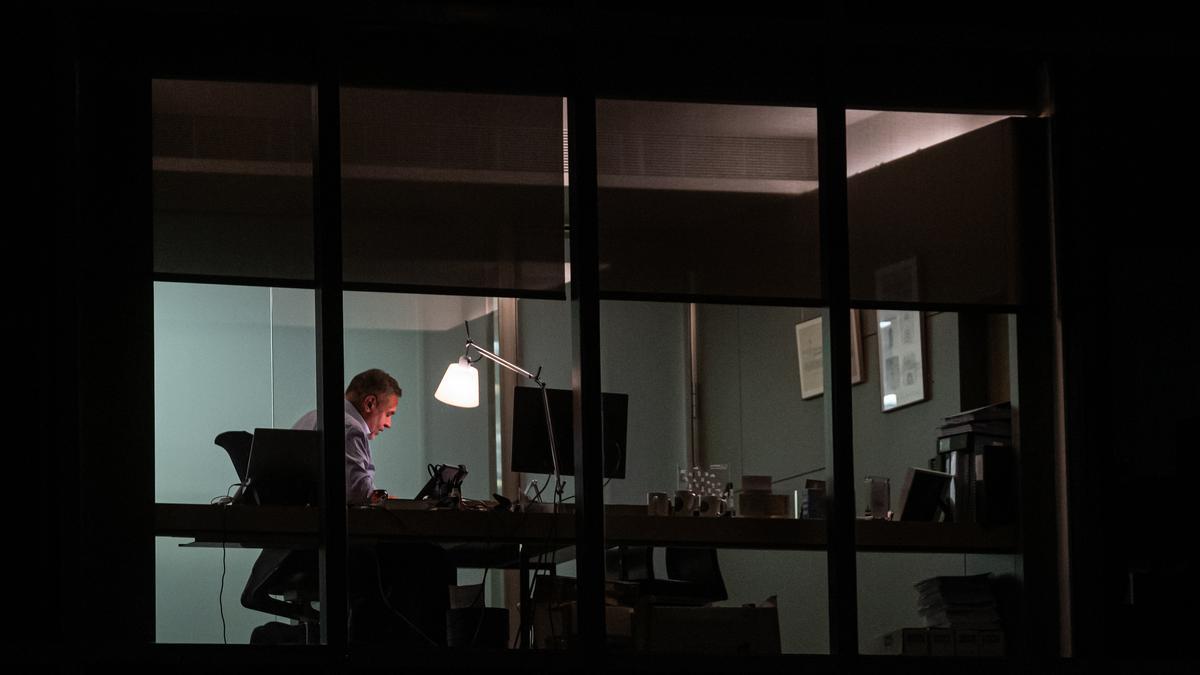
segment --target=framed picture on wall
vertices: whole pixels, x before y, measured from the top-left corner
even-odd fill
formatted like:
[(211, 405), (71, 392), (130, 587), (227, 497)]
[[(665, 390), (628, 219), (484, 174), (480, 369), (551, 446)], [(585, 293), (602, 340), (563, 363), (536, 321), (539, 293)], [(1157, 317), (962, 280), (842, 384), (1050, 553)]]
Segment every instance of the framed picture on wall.
[(925, 400), (926, 396), (925, 355), (922, 333), (922, 312), (887, 309), (879, 309), (877, 313), (878, 321), (878, 337), (881, 402), (882, 411), (886, 412)]
[[(822, 317), (818, 317), (799, 323), (795, 326), (801, 386), (801, 399), (810, 399), (823, 394), (823, 348)], [(862, 361), (860, 315), (859, 310), (855, 309), (851, 311), (851, 384), (857, 384), (864, 381)]]

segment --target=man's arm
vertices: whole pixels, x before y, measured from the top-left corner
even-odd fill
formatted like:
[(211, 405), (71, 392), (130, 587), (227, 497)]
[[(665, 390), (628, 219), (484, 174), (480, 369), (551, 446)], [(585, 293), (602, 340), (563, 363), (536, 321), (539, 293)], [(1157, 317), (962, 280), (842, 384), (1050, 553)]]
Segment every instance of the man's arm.
[(374, 467), (371, 461), (368, 440), (361, 430), (355, 427), (347, 426), (346, 430), (345, 447), (346, 460), (345, 469), (346, 491), (346, 504), (369, 504), (374, 485), (373, 481)]

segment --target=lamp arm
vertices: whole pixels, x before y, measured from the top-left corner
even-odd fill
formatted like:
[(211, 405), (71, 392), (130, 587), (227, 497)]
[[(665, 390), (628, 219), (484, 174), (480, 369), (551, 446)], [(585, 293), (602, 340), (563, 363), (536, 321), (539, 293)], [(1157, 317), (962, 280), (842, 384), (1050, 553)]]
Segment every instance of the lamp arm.
[(480, 347), (472, 341), (468, 340), (466, 345), (467, 351), (474, 349), (481, 356), (504, 367), (509, 370), (523, 376), (533, 380), (541, 386), (545, 386), (538, 377), (538, 376), (510, 362), (487, 350)]

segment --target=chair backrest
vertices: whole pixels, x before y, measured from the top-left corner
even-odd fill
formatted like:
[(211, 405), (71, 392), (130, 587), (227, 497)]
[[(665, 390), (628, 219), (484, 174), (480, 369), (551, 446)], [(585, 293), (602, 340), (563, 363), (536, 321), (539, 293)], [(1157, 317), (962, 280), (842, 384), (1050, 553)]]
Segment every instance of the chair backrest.
[(654, 579), (653, 556), (653, 546), (617, 546), (606, 549), (606, 577), (613, 580), (628, 581), (645, 581)]
[(710, 602), (721, 601), (729, 598), (720, 570), (716, 548), (698, 548), (666, 547), (665, 552), (667, 578), (671, 580), (685, 581), (703, 588), (703, 595)]
[(235, 469), (239, 483), (244, 487), (239, 487), (233, 498), (235, 503), (241, 503), (245, 497), (244, 488), (253, 439), (253, 435), (243, 430), (232, 430), (221, 433), (214, 439), (214, 443), (226, 451)]
[(227, 431), (220, 434), (214, 439), (214, 443), (226, 450), (234, 467), (240, 482), (245, 482), (246, 474), (253, 438), (253, 434), (244, 431)]

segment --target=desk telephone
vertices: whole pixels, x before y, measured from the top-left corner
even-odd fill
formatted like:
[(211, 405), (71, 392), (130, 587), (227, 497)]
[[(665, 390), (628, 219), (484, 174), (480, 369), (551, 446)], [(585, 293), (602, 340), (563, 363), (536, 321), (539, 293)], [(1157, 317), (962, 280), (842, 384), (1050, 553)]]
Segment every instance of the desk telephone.
[(468, 472), (464, 465), (437, 465), (429, 464), (427, 468), (430, 478), (414, 499), (419, 500), (432, 500), (436, 502), (435, 506), (451, 506), (461, 498), (461, 485)]

